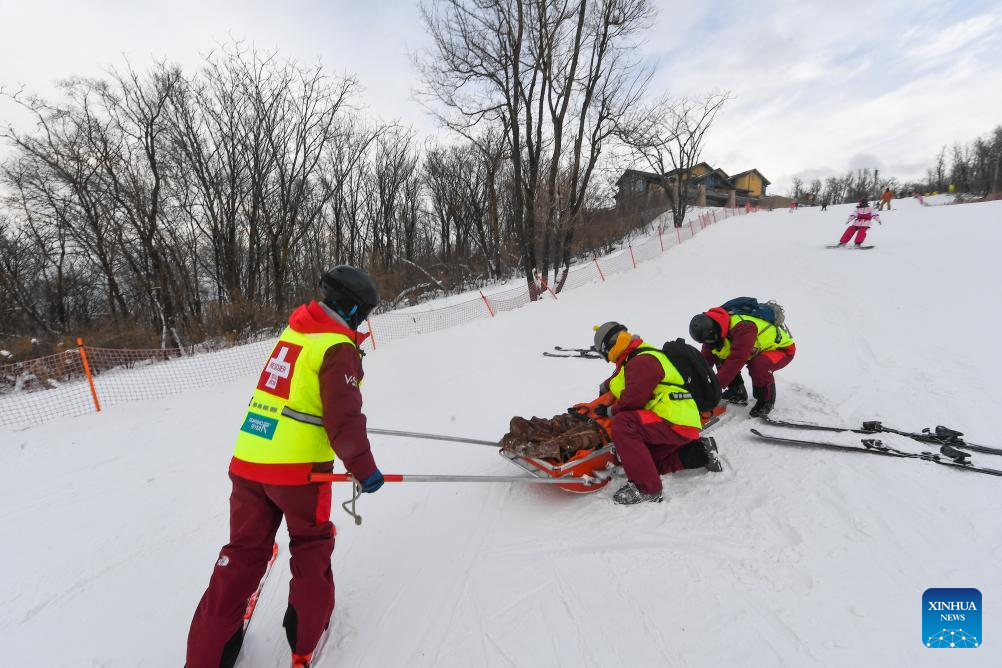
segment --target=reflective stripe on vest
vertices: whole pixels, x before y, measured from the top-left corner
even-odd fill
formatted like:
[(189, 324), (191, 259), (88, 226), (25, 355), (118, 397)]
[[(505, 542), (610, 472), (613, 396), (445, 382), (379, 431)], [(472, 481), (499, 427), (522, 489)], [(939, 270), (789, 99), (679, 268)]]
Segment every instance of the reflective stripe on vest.
[[(677, 369), (671, 363), (662, 351), (651, 348), (639, 348), (637, 355), (649, 355), (656, 358), (662, 366), (664, 375), (663, 380), (655, 389), (652, 396), (645, 405), (644, 408), (653, 412), (666, 421), (679, 425), (700, 428), (701, 422), (698, 408), (691, 395), (685, 387), (683, 378)], [(609, 390), (618, 400), (626, 385), (626, 363), (609, 382)]]
[[(752, 356), (764, 351), (769, 351), (787, 347), (795, 342), (789, 332), (783, 327), (777, 328), (774, 324), (762, 319), (746, 315), (732, 315), (730, 319), (729, 332), (742, 321), (750, 321), (756, 326), (757, 334), (755, 345), (753, 349)], [(726, 359), (730, 356), (731, 340), (725, 336), (720, 347), (711, 350), (712, 354), (721, 359)], [(775, 339), (779, 333), (779, 342)]]
[(238, 434), (234, 456), (243, 461), (265, 464), (280, 464), (326, 462), (334, 459), (334, 453), (323, 425), (323, 410), (319, 385), (319, 372), (326, 352), (331, 346), (345, 343), (355, 347), (351, 337), (338, 333), (304, 334), (287, 327), (282, 334), (261, 374), (243, 423)]

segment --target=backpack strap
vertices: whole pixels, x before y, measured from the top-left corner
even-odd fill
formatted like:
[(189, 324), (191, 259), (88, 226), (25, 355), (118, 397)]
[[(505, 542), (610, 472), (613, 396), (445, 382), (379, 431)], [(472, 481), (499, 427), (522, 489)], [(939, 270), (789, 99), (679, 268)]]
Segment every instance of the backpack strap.
[[(689, 392), (673, 392), (668, 394), (669, 398), (673, 400), (678, 400), (693, 399), (693, 395)], [(663, 350), (651, 347), (638, 347), (630, 357), (630, 359), (640, 353), (646, 351), (650, 351), (664, 354)], [(680, 386), (663, 379), (657, 385), (673, 386), (677, 387)], [(669, 362), (674, 366), (674, 365), (669, 358)], [(665, 357), (668, 359), (666, 354)]]
[[(629, 354), (626, 361), (624, 361), (624, 365), (642, 352), (650, 351), (664, 354), (662, 350), (660, 349), (649, 346), (639, 346)], [(663, 380), (658, 383), (658, 385), (675, 385), (664, 380)]]

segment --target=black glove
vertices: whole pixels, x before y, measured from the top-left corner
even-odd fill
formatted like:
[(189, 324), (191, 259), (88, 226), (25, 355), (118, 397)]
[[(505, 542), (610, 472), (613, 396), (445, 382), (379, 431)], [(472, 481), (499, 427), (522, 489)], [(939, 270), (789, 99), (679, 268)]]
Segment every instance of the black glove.
[(612, 408), (604, 404), (600, 404), (594, 407), (594, 415), (601, 417), (611, 417), (612, 413)]
[(373, 474), (372, 474), (364, 480), (360, 481), (360, 485), (362, 493), (374, 493), (383, 486), (384, 482), (383, 474), (377, 468)]

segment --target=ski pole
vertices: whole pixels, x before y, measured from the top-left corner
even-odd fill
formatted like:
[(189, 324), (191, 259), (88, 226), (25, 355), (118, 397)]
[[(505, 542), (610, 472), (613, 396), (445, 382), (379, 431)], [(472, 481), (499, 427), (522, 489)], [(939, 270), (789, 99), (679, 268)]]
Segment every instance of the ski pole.
[[(565, 485), (569, 483), (577, 485), (600, 485), (611, 479), (600, 476), (568, 476), (564, 478), (536, 478), (521, 476), (415, 476), (400, 474), (385, 474), (382, 482), (391, 483), (524, 483), (540, 485)], [(352, 516), (356, 526), (362, 526), (362, 516), (357, 509), (358, 500), (362, 497), (362, 486), (356, 478), (348, 473), (311, 473), (310, 483), (352, 483), (352, 498), (341, 505), (345, 512)]]
[[(605, 479), (599, 476), (587, 475), (579, 477), (569, 476), (558, 478), (543, 478), (520, 476), (453, 475), (422, 475), (400, 474), (383, 474), (384, 482), (437, 482), (460, 483), (516, 483), (539, 484), (566, 484), (571, 483), (588, 485), (601, 483)], [(310, 482), (350, 482), (354, 480), (349, 473), (312, 473), (309, 478)]]
[(494, 447), (500, 447), (498, 443), (494, 441), (453, 436), (441, 435), (408, 431), (368, 428), (368, 433), (373, 434), (405, 437), (454, 442), (482, 445)]

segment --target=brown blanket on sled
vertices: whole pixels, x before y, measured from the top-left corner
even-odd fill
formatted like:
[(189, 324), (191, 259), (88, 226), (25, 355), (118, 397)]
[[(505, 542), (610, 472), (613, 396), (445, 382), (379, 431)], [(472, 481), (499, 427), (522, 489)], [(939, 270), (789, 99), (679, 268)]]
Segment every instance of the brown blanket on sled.
[(603, 446), (602, 438), (595, 427), (570, 415), (562, 414), (549, 419), (534, 417), (528, 420), (517, 416), (510, 420), (510, 431), (500, 440), (500, 446), (505, 452), (521, 456), (555, 459), (561, 462), (567, 461), (581, 449), (593, 449)]

